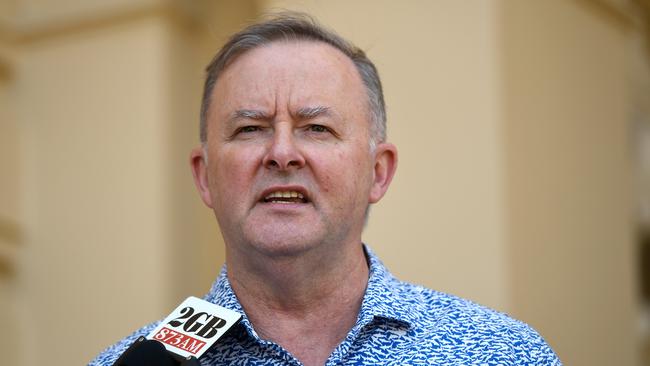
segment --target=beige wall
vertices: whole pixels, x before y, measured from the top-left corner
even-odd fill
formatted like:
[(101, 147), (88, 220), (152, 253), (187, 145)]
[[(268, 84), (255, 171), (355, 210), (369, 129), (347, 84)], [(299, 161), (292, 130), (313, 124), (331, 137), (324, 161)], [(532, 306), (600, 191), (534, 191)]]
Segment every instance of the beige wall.
[[(18, 72), (21, 103), (21, 116), (28, 142), (21, 155), (26, 169), (25, 225), (28, 243), (24, 248), (20, 279), (26, 304), (36, 311), (38, 304), (47, 306), (49, 311), (37, 312), (29, 320), (31, 328), (40, 324), (40, 333), (30, 333), (30, 342), (42, 350), (32, 356), (34, 364), (64, 364), (66, 359), (91, 358), (98, 344), (92, 337), (78, 337), (76, 347), (61, 347), (61, 342), (52, 342), (63, 328), (70, 334), (85, 334), (92, 323), (92, 333), (116, 334), (126, 322), (138, 324), (152, 320), (167, 310), (164, 306), (169, 247), (165, 220), (170, 199), (167, 193), (169, 182), (165, 174), (166, 137), (170, 133), (166, 113), (163, 65), (160, 61), (165, 55), (166, 37), (163, 25), (155, 18), (136, 23), (43, 40), (25, 46)], [(108, 314), (120, 320), (116, 322), (97, 321)], [(66, 314), (75, 314), (75, 322)]]
[[(25, 364), (80, 364), (89, 360), (101, 349), (138, 326), (156, 319), (171, 308), (181, 297), (205, 291), (209, 284), (202, 272), (189, 270), (201, 259), (198, 223), (207, 213), (196, 208), (200, 202), (193, 192), (187, 162), (189, 148), (194, 144), (197, 98), (202, 76), (191, 35), (194, 30), (183, 17), (162, 7), (104, 14), (103, 7), (90, 18), (75, 18), (75, 13), (26, 15), (27, 21), (16, 28), (15, 34), (7, 34), (18, 50), (12, 66), (11, 89), (16, 92), (15, 119), (21, 128), (17, 136), (25, 142), (9, 155), (22, 169), (20, 187), (9, 188), (8, 196), (21, 199), (18, 222), (25, 234), (25, 241), (15, 262), (16, 272), (10, 276), (12, 296), (22, 309), (18, 335), (31, 349), (24, 356)], [(8, 344), (3, 343), (3, 353), (15, 353)], [(213, 258), (210, 268), (219, 266), (220, 258)], [(3, 163), (3, 173), (12, 171), (11, 165)]]
[(626, 32), (613, 16), (601, 13), (585, 4), (562, 1), (523, 1), (510, 3), (504, 8), (502, 30), (504, 43), (505, 139), (508, 242), (513, 276), (509, 279), (513, 292), (513, 314), (531, 323), (546, 336), (567, 365), (630, 365), (634, 363), (636, 306), (635, 300), (635, 265), (631, 202), (629, 126), (627, 77)]
[(22, 171), (20, 162), (15, 158), (20, 150), (21, 145), (19, 128), (15, 116), (15, 90), (12, 86), (11, 73), (11, 53), (9, 49), (0, 49), (0, 166), (2, 170), (0, 181), (0, 315), (0, 327), (3, 331), (0, 336), (0, 343), (4, 344), (7, 350), (14, 349), (18, 351), (7, 355), (6, 362), (16, 364), (23, 364), (23, 352), (21, 348), (24, 344), (23, 339), (11, 336), (19, 333), (19, 304), (15, 298), (16, 290), (16, 285), (10, 278), (15, 275), (16, 270), (15, 266), (16, 256), (19, 252), (22, 244), (20, 233), (19, 218), (22, 212), (19, 194), (22, 180)]
[(18, 213), (20, 212), (20, 201), (18, 196), (11, 193), (20, 191), (21, 179), (21, 168), (19, 162), (15, 160), (16, 153), (19, 149), (20, 144), (18, 126), (15, 120), (13, 104), (15, 97), (9, 81), (0, 76), (0, 121), (2, 121), (0, 125), (1, 130), (0, 137), (0, 163), (3, 168), (3, 178), (0, 182), (0, 200), (3, 204), (0, 207), (0, 216), (7, 220), (16, 221)]
[[(103, 348), (140, 325), (165, 315), (182, 296), (204, 293), (223, 262), (222, 243), (213, 218), (194, 193), (187, 162), (189, 149), (196, 143), (199, 98), (204, 66), (227, 35), (258, 14), (282, 8), (305, 10), (367, 50), (382, 74), (388, 107), (389, 139), (398, 145), (401, 165), (389, 194), (373, 210), (364, 238), (400, 278), (465, 297), (509, 313), (533, 325), (544, 335), (567, 365), (637, 365), (635, 346), (635, 286), (629, 189), (626, 41), (635, 28), (607, 2), (572, 1), (339, 1), (180, 1), (58, 2), (24, 0), (17, 2), (0, 1), (0, 9), (9, 9), (14, 16), (0, 18), (0, 66), (8, 65), (9, 77), (0, 78), (0, 158), (2, 211), (24, 233), (12, 273), (1, 275), (2, 307), (11, 307), (17, 316), (0, 318), (20, 335), (15, 346), (1, 340), (2, 352), (16, 357), (14, 365), (82, 364)], [(78, 343), (56, 337), (62, 329)], [(20, 345), (30, 347), (30, 352), (9, 352)]]

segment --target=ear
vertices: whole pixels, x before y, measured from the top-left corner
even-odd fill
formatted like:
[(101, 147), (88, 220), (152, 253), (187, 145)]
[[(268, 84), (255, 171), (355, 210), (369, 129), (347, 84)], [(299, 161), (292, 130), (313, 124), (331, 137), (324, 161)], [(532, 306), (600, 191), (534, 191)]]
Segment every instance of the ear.
[(369, 197), (369, 203), (376, 203), (382, 198), (388, 189), (397, 168), (398, 156), (396, 147), (390, 143), (382, 143), (375, 147), (375, 158), (373, 174), (374, 178)]
[(209, 189), (209, 184), (207, 170), (207, 162), (204, 155), (204, 149), (201, 147), (195, 147), (190, 154), (190, 165), (192, 172), (194, 182), (201, 197), (206, 206), (212, 208), (212, 198)]

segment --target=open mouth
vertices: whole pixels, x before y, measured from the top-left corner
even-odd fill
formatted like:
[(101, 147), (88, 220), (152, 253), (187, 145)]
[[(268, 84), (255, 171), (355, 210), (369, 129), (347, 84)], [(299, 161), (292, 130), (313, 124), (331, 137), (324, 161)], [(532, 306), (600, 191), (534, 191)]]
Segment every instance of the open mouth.
[(262, 202), (269, 203), (281, 203), (288, 204), (307, 203), (308, 201), (302, 193), (295, 191), (274, 191), (265, 196), (262, 200)]

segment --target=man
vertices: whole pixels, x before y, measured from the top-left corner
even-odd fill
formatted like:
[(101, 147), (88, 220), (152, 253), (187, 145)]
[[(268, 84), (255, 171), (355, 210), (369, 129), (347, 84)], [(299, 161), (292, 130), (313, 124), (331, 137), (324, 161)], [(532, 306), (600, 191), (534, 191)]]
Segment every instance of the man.
[[(378, 73), (363, 52), (301, 14), (284, 14), (268, 21), (250, 26), (232, 37), (208, 66), (201, 115), (201, 146), (191, 152), (191, 165), (195, 182), (204, 203), (214, 211), (226, 244), (226, 265), (205, 299), (243, 314), (243, 319), (200, 359), (203, 365), (333, 365), (422, 364), (559, 365), (560, 361), (537, 333), (524, 324), (468, 301), (395, 280), (360, 238), (370, 204), (380, 200), (388, 188), (397, 166), (397, 148), (386, 141), (384, 103)], [(91, 365), (110, 365), (138, 336), (147, 334), (157, 323), (143, 328), (102, 353)]]

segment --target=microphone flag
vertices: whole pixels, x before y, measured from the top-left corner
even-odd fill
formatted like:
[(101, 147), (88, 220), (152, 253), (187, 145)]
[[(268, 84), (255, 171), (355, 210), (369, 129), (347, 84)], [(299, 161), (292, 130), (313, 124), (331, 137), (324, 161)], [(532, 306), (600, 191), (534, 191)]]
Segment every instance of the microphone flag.
[(202, 355), (229, 329), (241, 319), (241, 314), (198, 298), (191, 296), (185, 300), (155, 328), (145, 338), (161, 342), (168, 351), (185, 358), (192, 356), (198, 358)]

